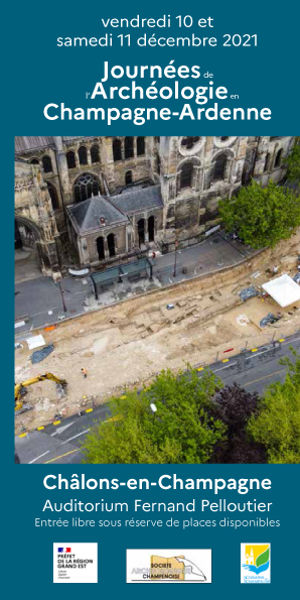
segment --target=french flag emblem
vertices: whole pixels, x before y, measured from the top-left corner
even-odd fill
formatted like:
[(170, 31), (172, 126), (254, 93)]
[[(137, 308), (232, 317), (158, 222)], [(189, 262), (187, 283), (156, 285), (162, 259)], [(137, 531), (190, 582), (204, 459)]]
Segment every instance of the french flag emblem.
[(71, 553), (71, 547), (65, 547), (67, 548), (62, 547), (58, 547), (58, 552), (61, 553)]

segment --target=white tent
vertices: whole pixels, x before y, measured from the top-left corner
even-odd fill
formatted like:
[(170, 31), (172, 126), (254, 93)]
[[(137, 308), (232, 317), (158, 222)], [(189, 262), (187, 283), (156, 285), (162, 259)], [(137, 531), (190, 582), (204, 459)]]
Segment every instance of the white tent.
[(300, 287), (288, 274), (284, 274), (262, 285), (262, 288), (283, 308), (300, 301)]

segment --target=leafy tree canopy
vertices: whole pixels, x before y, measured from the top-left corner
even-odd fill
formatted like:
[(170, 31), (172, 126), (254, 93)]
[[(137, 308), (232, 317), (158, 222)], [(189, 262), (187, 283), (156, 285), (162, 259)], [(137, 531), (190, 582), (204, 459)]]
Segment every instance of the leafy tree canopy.
[[(129, 391), (120, 398), (114, 398), (111, 402), (112, 419), (97, 424), (86, 438), (83, 447), (86, 463), (206, 463), (211, 458), (215, 444), (224, 437), (226, 427), (219, 418), (213, 418), (210, 410), (215, 393), (220, 387), (220, 382), (212, 373), (205, 373), (200, 379), (195, 369), (174, 375), (171, 371), (161, 371), (149, 388), (142, 390), (140, 394), (136, 391)], [(151, 412), (150, 403), (155, 404), (156, 412)]]
[(289, 181), (296, 182), (300, 182), (300, 141), (298, 137), (296, 143), (291, 152), (286, 160), (286, 165), (288, 169), (287, 173), (287, 177)]
[(283, 359), (280, 363), (288, 365), (288, 373), (284, 382), (277, 382), (269, 386), (260, 404), (260, 411), (258, 415), (250, 418), (248, 425), (248, 431), (256, 442), (262, 443), (266, 447), (268, 463), (300, 463), (300, 356), (293, 351), (295, 359), (294, 362), (289, 359)]
[(227, 231), (238, 233), (243, 242), (256, 249), (268, 246), (273, 247), (282, 239), (286, 239), (290, 237), (295, 230), (300, 224), (300, 197), (295, 195), (293, 191), (277, 185), (271, 181), (265, 188), (253, 180), (248, 187), (242, 187), (235, 198), (227, 199), (219, 202), (219, 211), (225, 225)]

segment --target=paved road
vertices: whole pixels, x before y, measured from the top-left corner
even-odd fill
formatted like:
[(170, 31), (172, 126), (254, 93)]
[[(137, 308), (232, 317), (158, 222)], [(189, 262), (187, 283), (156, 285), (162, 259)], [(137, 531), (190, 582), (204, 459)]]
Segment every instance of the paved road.
[(149, 289), (157, 289), (229, 266), (233, 266), (242, 260), (246, 256), (254, 253), (250, 248), (243, 245), (239, 242), (225, 239), (223, 234), (215, 233), (205, 241), (190, 247), (177, 251), (177, 269), (174, 277), (174, 252), (157, 257), (154, 261), (153, 268), (153, 283), (143, 279), (134, 286), (128, 282), (112, 285), (107, 293), (100, 295), (98, 305), (94, 299), (93, 287), (90, 277), (82, 278), (65, 277), (61, 283), (66, 310), (65, 313), (60, 289), (50, 277), (41, 277), (15, 284), (15, 321), (19, 326), (25, 318), (25, 325), (15, 327), (16, 336), (20, 339), (26, 336), (30, 330), (53, 324), (65, 319), (83, 314), (88, 310), (100, 308), (132, 296), (142, 294)]
[[(56, 425), (51, 424), (42, 431), (35, 431), (23, 437), (16, 437), (16, 450), (22, 463), (39, 464), (37, 463), (51, 464), (80, 463), (83, 458), (80, 446), (85, 437), (95, 422), (99, 420), (109, 421), (110, 417), (108, 406), (102, 405), (91, 412), (87, 412), (67, 418)], [(278, 363), (280, 359), (290, 354), (289, 349), (292, 346), (300, 352), (300, 331), (281, 342), (246, 351), (234, 357), (213, 363), (210, 367), (226, 384), (237, 382), (251, 392), (256, 391), (261, 394), (265, 387), (275, 381), (283, 381), (286, 373), (286, 368)], [(198, 375), (201, 376), (201, 369)]]

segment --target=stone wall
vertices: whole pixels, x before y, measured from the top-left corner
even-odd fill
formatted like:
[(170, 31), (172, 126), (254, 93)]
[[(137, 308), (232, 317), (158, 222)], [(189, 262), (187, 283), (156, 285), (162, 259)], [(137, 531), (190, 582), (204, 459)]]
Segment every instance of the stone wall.
[[(164, 206), (163, 211), (152, 211), (155, 218), (155, 240), (166, 249), (173, 249), (176, 238), (182, 246), (202, 239), (204, 232), (218, 222), (218, 203), (221, 198), (230, 197), (243, 185), (248, 184), (252, 177), (264, 185), (271, 179), (278, 183), (285, 174), (284, 159), (290, 151), (294, 141), (293, 136), (273, 137), (262, 136), (254, 137), (202, 137), (186, 138), (175, 136), (158, 138), (150, 136), (144, 138), (145, 147), (143, 154), (138, 154), (138, 138), (133, 138), (133, 156), (126, 158), (126, 137), (73, 137), (63, 138), (58, 136), (52, 138), (52, 143), (44, 147), (27, 150), (21, 155), (24, 160), (39, 163), (31, 167), (27, 182), (21, 185), (20, 166), (16, 178), (16, 211), (23, 212), (23, 216), (37, 224), (41, 231), (41, 238), (50, 237), (47, 241), (50, 257), (43, 259), (43, 273), (48, 260), (52, 264), (59, 261), (50, 250), (50, 239), (54, 241), (59, 252), (59, 239), (64, 245), (69, 239), (74, 246), (74, 240), (68, 231), (65, 207), (76, 201), (76, 189), (85, 177), (94, 183), (94, 193), (109, 195), (117, 193), (124, 187), (146, 181), (160, 184)], [(129, 251), (138, 245), (137, 223), (140, 218), (148, 219), (151, 212), (135, 214), (131, 219), (131, 227), (127, 227), (127, 242), (119, 244), (121, 250)], [(120, 147), (120, 156), (114, 156), (114, 144), (116, 140)], [(88, 253), (77, 247), (81, 263)], [(50, 199), (47, 186), (51, 188), (55, 199)], [(35, 183), (29, 187), (29, 177), (35, 177)], [(90, 193), (92, 184), (86, 184), (86, 193)], [(95, 254), (91, 249), (91, 263)], [(37, 202), (37, 195), (44, 200)]]
[(44, 181), (39, 167), (34, 165), (30, 165), (24, 162), (15, 162), (15, 218), (18, 226), (28, 232), (28, 238), (32, 239), (38, 254), (41, 270), (46, 276), (55, 273), (58, 277), (60, 274), (60, 265), (59, 256), (61, 252), (60, 240), (54, 213), (52, 208), (47, 186)]

